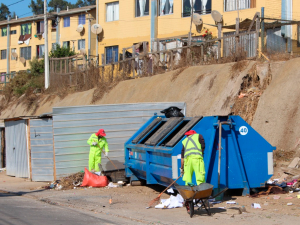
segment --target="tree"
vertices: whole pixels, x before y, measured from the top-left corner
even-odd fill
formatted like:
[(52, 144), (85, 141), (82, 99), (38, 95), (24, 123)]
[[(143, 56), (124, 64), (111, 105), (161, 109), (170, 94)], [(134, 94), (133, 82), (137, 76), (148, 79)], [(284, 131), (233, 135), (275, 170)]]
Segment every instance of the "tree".
[(48, 11), (52, 12), (56, 11), (57, 8), (60, 8), (62, 10), (66, 10), (68, 5), (70, 9), (73, 8), (75, 8), (75, 5), (72, 4), (67, 1), (63, 0), (50, 0), (48, 4), (48, 7), (51, 9)]
[(14, 11), (11, 15), (11, 18), (16, 18), (16, 16), (17, 16), (15, 12)]
[(85, 7), (86, 6), (94, 5), (96, 4), (96, 0), (77, 0), (77, 2), (75, 4), (75, 8)]
[(58, 44), (56, 44), (55, 48), (54, 48), (50, 51), (49, 56), (51, 58), (58, 58), (69, 57), (77, 54), (76, 53), (76, 52), (71, 49), (69, 48), (71, 47), (66, 47), (62, 46), (62, 47)]
[(43, 14), (44, 12), (44, 0), (35, 0), (37, 1), (31, 0), (31, 2), (28, 6), (28, 8), (30, 8), (33, 13), (33, 14), (37, 15), (39, 14)]
[(0, 21), (5, 20), (7, 20), (7, 18), (10, 14), (9, 8), (8, 8), (5, 4), (1, 3), (0, 10)]

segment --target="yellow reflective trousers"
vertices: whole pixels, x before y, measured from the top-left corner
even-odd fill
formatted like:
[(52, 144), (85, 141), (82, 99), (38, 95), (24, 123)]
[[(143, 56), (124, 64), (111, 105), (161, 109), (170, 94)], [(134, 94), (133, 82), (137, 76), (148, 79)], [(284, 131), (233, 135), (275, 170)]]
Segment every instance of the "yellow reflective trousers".
[(188, 185), (188, 183), (192, 183), (193, 172), (195, 172), (196, 179), (197, 185), (202, 184), (200, 183), (205, 183), (205, 168), (203, 158), (198, 155), (191, 155), (184, 159), (184, 172), (183, 181), (185, 181), (185, 185)]

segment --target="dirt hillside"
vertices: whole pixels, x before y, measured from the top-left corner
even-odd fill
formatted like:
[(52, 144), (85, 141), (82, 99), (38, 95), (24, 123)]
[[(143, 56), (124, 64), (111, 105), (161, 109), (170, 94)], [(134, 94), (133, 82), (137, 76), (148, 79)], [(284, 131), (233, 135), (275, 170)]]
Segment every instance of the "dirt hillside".
[[(114, 89), (93, 104), (135, 103), (140, 102), (159, 102), (182, 101), (186, 102), (187, 106), (187, 116), (192, 116), (201, 115), (205, 116), (212, 115), (224, 115), (230, 113), (233, 106), (236, 112), (238, 112), (237, 107), (241, 108), (240, 112), (247, 111), (251, 118), (252, 126), (273, 145), (279, 148), (292, 149), (296, 148), (300, 143), (300, 127), (298, 122), (300, 118), (299, 112), (300, 82), (300, 70), (297, 68), (300, 62), (299, 58), (284, 62), (260, 63), (253, 61), (244, 61), (243, 66), (233, 71), (234, 63), (199, 66), (190, 67), (183, 70), (182, 69), (159, 75), (120, 82)], [(83, 105), (90, 105), (92, 101), (94, 90), (70, 94), (62, 99), (55, 95), (49, 96), (43, 96), (39, 101), (38, 106), (35, 110), (31, 109), (28, 110), (22, 98), (17, 101), (12, 102), (2, 110), (0, 117), (5, 118), (28, 115), (38, 115), (52, 111), (52, 107)], [(253, 101), (249, 98), (244, 98), (248, 103), (243, 106), (243, 102), (238, 105), (234, 105), (246, 79), (249, 89), (254, 81), (250, 74), (255, 74), (257, 80), (261, 89), (259, 93), (256, 97), (256, 101)], [(249, 101), (252, 105), (248, 110)], [(237, 113), (243, 116), (243, 113)]]

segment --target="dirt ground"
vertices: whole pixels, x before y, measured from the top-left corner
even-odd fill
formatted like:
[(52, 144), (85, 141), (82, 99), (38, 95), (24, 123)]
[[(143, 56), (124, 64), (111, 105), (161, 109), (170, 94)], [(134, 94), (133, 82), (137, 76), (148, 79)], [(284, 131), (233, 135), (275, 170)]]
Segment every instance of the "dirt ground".
[[(151, 224), (188, 224), (192, 223), (211, 224), (255, 224), (287, 224), (289, 223), (298, 224), (300, 213), (300, 199), (297, 198), (297, 193), (287, 194), (280, 194), (280, 199), (277, 200), (273, 199), (274, 195), (267, 196), (256, 198), (237, 196), (225, 197), (223, 202), (215, 205), (211, 208), (212, 216), (208, 216), (203, 209), (197, 211), (193, 218), (190, 218), (185, 208), (167, 209), (153, 209), (155, 208), (146, 209), (150, 201), (156, 197), (163, 188), (160, 186), (126, 186), (119, 188), (79, 188), (71, 190), (60, 191), (51, 189), (43, 189), (42, 187), (48, 185), (48, 183), (42, 182), (30, 182), (25, 179), (6, 176), (4, 171), (0, 175), (0, 190), (20, 194), (24, 197), (32, 198), (54, 205), (58, 205), (64, 207), (70, 207), (85, 212), (93, 212), (96, 214), (102, 214), (111, 215), (112, 217), (127, 218), (131, 219), (132, 224), (138, 223)], [(250, 208), (252, 203), (260, 203), (261, 209)], [(244, 206), (247, 211), (240, 214), (238, 208)], [(233, 205), (226, 204), (228, 200), (237, 202)], [(169, 198), (169, 195), (163, 194), (161, 198)], [(109, 198), (112, 198), (112, 204), (109, 204)], [(293, 205), (287, 207), (287, 203), (292, 203)]]

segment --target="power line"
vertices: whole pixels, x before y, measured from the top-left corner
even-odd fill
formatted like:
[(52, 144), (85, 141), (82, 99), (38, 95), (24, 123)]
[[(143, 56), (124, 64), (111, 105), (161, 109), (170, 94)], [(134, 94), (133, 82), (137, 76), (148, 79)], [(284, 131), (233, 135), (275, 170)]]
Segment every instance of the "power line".
[(33, 12), (29, 12), (24, 14), (23, 14), (17, 17), (20, 17), (31, 13)]
[(6, 6), (8, 7), (12, 5), (14, 5), (23, 1), (25, 0), (20, 0), (20, 1), (13, 3), (9, 5)]

